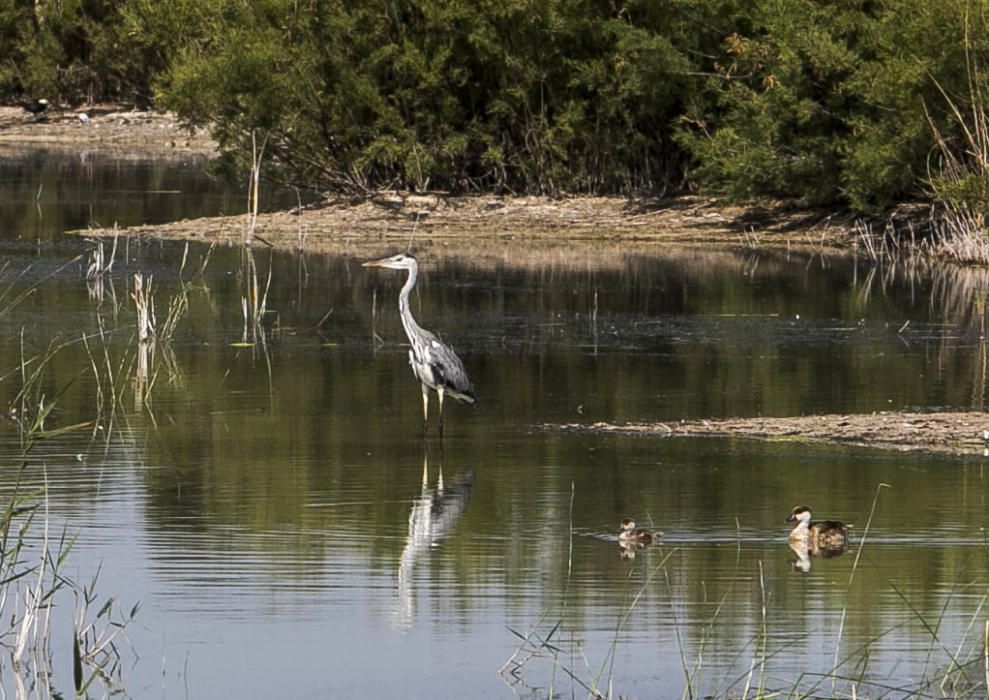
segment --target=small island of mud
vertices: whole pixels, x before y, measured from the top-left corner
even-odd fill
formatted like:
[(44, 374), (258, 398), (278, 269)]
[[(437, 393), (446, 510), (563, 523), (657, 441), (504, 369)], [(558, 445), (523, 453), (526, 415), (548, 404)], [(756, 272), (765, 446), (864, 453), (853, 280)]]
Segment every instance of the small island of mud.
[[(356, 241), (378, 246), (407, 244), (414, 230), (416, 245), (446, 245), (454, 243), (463, 253), (463, 243), (515, 247), (521, 244), (553, 243), (562, 246), (617, 243), (625, 245), (668, 244), (712, 244), (742, 247), (845, 247), (854, 241), (849, 225), (819, 212), (794, 211), (772, 208), (758, 209), (724, 205), (711, 198), (683, 197), (660, 200), (645, 200), (614, 196), (549, 197), (545, 196), (456, 196), (443, 193), (412, 194), (383, 192), (355, 199), (337, 198), (292, 211), (259, 214), (254, 234), (275, 248), (292, 249), (304, 241), (306, 250), (329, 253)], [(203, 239), (231, 245), (241, 244), (245, 237), (246, 214), (181, 221), (165, 225), (130, 227), (126, 233), (162, 239)], [(87, 235), (104, 235), (111, 232), (94, 230)]]
[(548, 424), (541, 427), (549, 430), (661, 437), (732, 437), (782, 441), (827, 443), (911, 452), (928, 452), (985, 456), (989, 446), (989, 414), (981, 412), (898, 412), (893, 411), (868, 414), (832, 415), (818, 415), (794, 417), (767, 417), (681, 421), (677, 422), (639, 423)]

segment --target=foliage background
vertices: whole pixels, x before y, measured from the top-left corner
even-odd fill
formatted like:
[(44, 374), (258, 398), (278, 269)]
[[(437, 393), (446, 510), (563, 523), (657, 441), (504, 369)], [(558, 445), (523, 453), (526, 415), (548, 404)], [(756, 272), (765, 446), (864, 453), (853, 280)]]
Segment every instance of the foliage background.
[[(306, 186), (351, 191), (385, 187), (526, 193), (711, 191), (739, 200), (766, 195), (878, 211), (908, 199), (960, 200), (986, 210), (985, 158), (972, 138), (983, 112), (989, 60), (989, 0), (584, 0), (163, 0), (0, 0), (0, 100), (44, 96), (64, 106), (108, 99), (173, 109), (187, 122), (213, 129), (230, 166), (245, 167), (253, 134), (282, 178)], [(943, 159), (964, 165), (965, 177), (943, 178)]]

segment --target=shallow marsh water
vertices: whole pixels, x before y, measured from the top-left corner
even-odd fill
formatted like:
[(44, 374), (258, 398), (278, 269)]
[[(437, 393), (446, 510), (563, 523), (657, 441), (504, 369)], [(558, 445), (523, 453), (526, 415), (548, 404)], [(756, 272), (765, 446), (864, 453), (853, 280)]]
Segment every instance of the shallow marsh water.
[[(51, 528), (79, 535), (64, 571), (82, 581), (100, 569), (99, 592), (142, 607), (121, 649), (120, 688), (132, 697), (397, 697), (534, 696), (585, 691), (581, 683), (633, 698), (743, 694), (745, 687), (851, 695), (851, 677), (861, 698), (941, 677), (952, 659), (981, 662), (987, 572), (985, 464), (981, 455), (954, 458), (802, 444), (708, 439), (649, 439), (554, 432), (544, 424), (921, 408), (982, 408), (985, 400), (984, 279), (891, 275), (885, 285), (865, 261), (774, 253), (646, 250), (601, 264), (476, 267), (468, 259), (431, 262), (427, 247), (414, 309), (422, 326), (439, 331), (460, 352), (480, 398), (476, 407), (448, 405), (446, 438), (420, 438), (421, 405), (394, 303), (403, 275), (359, 269), (360, 258), (253, 253), (262, 280), (272, 267), (265, 342), (245, 347), (241, 299), (250, 267), (240, 250), (215, 250), (200, 276), (206, 248), (191, 247), (184, 273), (190, 304), (170, 344), (157, 347), (149, 381), (136, 379), (134, 316), (128, 285), (133, 272), (154, 273), (159, 321), (178, 290), (182, 244), (130, 243), (101, 290), (86, 285), (84, 260), (56, 270), (90, 246), (30, 217), (10, 221), (3, 207), (5, 282), (14, 291), (56, 272), (3, 318), (0, 328), (0, 374), (57, 340), (88, 339), (98, 370), (80, 341), (59, 350), (45, 374), (46, 395), (59, 395), (51, 421), (57, 426), (92, 420), (99, 426), (41, 441), (30, 455), (24, 477), (30, 486), (47, 483)], [(799, 502), (854, 524), (854, 545), (842, 558), (812, 559), (805, 573), (786, 543), (785, 515)], [(627, 515), (664, 533), (657, 545), (624, 559), (614, 534)], [(9, 493), (21, 470), (17, 424), (0, 422), (0, 488)], [(54, 639), (53, 687), (70, 694), (72, 682), (68, 633)], [(172, 189), (204, 191), (196, 170), (144, 164)], [(106, 217), (137, 223), (157, 206), (108, 197)], [(510, 673), (497, 673), (523, 643), (552, 635), (551, 644)], [(86, 224), (60, 209), (43, 217), (64, 227)], [(11, 402), (20, 385), (15, 376), (0, 382), (0, 399)], [(236, 212), (242, 197), (217, 185), (217, 195)], [(114, 191), (114, 164), (94, 165)], [(977, 662), (964, 670), (973, 685), (983, 679)], [(68, 599), (54, 628), (67, 631)], [(98, 403), (112, 384), (122, 400)], [(13, 689), (8, 665), (1, 682)]]

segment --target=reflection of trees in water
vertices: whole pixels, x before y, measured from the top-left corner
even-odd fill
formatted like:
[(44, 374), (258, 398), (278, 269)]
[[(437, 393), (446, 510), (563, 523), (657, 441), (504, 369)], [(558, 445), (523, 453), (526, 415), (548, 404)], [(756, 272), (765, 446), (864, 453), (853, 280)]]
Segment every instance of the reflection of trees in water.
[(467, 506), (474, 481), (474, 472), (470, 471), (449, 483), (444, 482), (442, 456), (440, 460), (437, 482), (434, 487), (429, 486), (428, 467), (428, 453), (424, 451), (422, 481), (419, 495), (414, 499), (408, 520), (408, 535), (400, 557), (397, 576), (398, 586), (398, 598), (395, 619), (396, 626), (406, 630), (413, 625), (415, 614), (415, 588), (414, 569), (420, 555), (429, 550), (450, 533)]
[(932, 315), (943, 320), (946, 326), (941, 338), (938, 361), (938, 367), (960, 366), (959, 375), (967, 377), (971, 383), (970, 404), (972, 408), (982, 409), (986, 406), (987, 362), (986, 312), (989, 295), (989, 269), (981, 267), (964, 267), (953, 265), (936, 265), (931, 272), (931, 293), (930, 300)]

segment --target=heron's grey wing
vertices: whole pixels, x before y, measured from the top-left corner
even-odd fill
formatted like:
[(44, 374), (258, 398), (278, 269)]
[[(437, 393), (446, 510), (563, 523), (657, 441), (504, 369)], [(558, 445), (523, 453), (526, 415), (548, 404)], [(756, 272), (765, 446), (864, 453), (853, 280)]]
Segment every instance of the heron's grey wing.
[(438, 384), (451, 393), (455, 398), (472, 403), (476, 400), (473, 388), (461, 361), (451, 348), (450, 348), (433, 337), (428, 346), (428, 362)]

